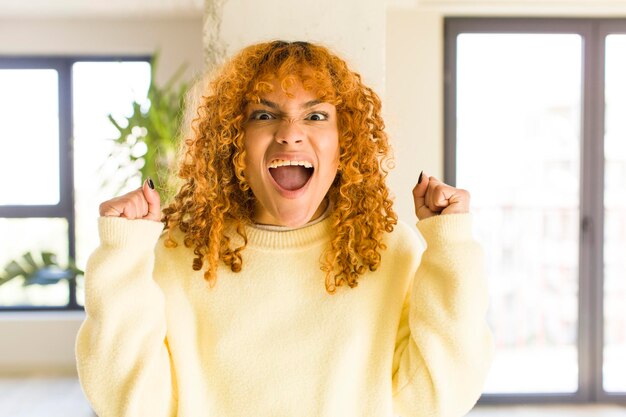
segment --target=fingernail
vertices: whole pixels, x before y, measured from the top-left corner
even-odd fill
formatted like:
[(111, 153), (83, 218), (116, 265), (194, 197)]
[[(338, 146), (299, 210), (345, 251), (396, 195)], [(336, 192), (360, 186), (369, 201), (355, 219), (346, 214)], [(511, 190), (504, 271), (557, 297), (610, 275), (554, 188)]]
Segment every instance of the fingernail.
[(155, 188), (153, 180), (149, 177), (148, 176), (147, 181), (148, 185), (150, 189), (154, 190)]
[(420, 184), (422, 180), (423, 175), (423, 171), (421, 171), (418, 181), (418, 184)]

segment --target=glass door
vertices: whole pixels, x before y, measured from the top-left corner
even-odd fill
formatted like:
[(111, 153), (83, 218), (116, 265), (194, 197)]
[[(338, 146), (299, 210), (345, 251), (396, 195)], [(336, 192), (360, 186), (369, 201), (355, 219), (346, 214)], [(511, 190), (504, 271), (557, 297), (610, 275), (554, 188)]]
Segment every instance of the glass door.
[(457, 186), (471, 190), (477, 235), (485, 248), (491, 295), (490, 321), (497, 344), (495, 360), (485, 389), (485, 393), (575, 393), (578, 389), (578, 365), (577, 338), (578, 320), (579, 234), (582, 62), (582, 40), (579, 34), (462, 33), (456, 39), (456, 170)]

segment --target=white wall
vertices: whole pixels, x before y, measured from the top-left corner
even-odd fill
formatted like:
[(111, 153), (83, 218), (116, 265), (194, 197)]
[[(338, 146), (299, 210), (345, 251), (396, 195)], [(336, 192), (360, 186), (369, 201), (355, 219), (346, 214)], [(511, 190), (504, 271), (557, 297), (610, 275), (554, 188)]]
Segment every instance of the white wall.
[(385, 64), (385, 20), (386, 2), (379, 0), (353, 0), (349, 1), (321, 0), (312, 3), (287, 0), (252, 1), (248, 0), (227, 0), (223, 7), (220, 37), (226, 45), (227, 54), (231, 54), (244, 46), (257, 42), (280, 39), (289, 41), (306, 40), (324, 44), (343, 57), (362, 75), (365, 81), (382, 94), (384, 90)]
[[(156, 77), (157, 82), (166, 81), (183, 62), (188, 64), (187, 77), (203, 71), (202, 16), (194, 17), (163, 18), (103, 19), (94, 18), (50, 19), (0, 18), (0, 55), (151, 55), (157, 48), (161, 53), (159, 67)], [(25, 312), (21, 313), (0, 313), (0, 375), (42, 373), (75, 374), (74, 345), (75, 335), (84, 316), (82, 312), (39, 313)]]
[(42, 375), (51, 374), (62, 375), (66, 374), (71, 375), (75, 374), (74, 341), (79, 327), (84, 317), (84, 312), (12, 312), (0, 314), (0, 333), (1, 337), (0, 350), (0, 377), (8, 375)]
[(150, 55), (157, 50), (161, 51), (159, 70), (156, 75), (157, 82), (163, 82), (183, 63), (188, 63), (188, 75), (203, 71), (202, 24), (202, 17), (158, 18), (132, 18), (128, 19), (114, 18), (64, 18), (50, 19), (4, 18), (0, 17), (0, 55), (16, 54), (21, 55), (35, 54), (40, 55)]
[(411, 192), (422, 170), (426, 173), (442, 179), (443, 175), (443, 62), (442, 57), (443, 23), (440, 15), (434, 12), (390, 8), (387, 13), (387, 93), (385, 103), (385, 116), (388, 129), (394, 148), (396, 167), (389, 176), (388, 183), (396, 196), (395, 207), (400, 218), (411, 225), (416, 223), (413, 201)]

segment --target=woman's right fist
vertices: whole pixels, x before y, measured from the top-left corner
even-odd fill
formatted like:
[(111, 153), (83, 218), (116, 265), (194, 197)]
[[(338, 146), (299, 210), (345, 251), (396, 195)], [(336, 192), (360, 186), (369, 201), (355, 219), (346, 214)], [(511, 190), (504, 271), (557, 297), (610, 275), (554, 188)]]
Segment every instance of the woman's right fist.
[(123, 217), (129, 219), (141, 219), (157, 221), (161, 221), (160, 198), (158, 192), (154, 189), (154, 185), (151, 179), (144, 181), (143, 187), (119, 197), (103, 202), (99, 207), (100, 216), (115, 217)]

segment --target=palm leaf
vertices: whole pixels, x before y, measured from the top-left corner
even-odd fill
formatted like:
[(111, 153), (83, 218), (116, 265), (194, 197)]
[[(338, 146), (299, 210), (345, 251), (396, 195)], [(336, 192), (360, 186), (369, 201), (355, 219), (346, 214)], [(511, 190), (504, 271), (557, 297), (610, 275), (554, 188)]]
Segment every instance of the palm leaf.
[(64, 268), (59, 265), (55, 254), (51, 252), (42, 252), (37, 258), (30, 252), (26, 252), (20, 259), (11, 261), (4, 267), (4, 272), (0, 277), (0, 286), (18, 277), (23, 277), (23, 286), (36, 285), (48, 285), (55, 284), (63, 280), (73, 280), (79, 275), (85, 274), (79, 269), (75, 265), (72, 260), (68, 266)]

